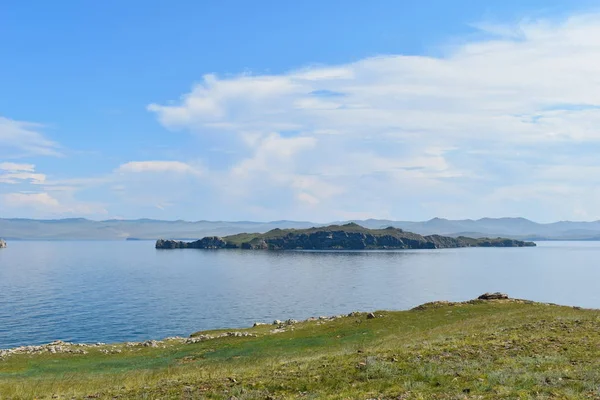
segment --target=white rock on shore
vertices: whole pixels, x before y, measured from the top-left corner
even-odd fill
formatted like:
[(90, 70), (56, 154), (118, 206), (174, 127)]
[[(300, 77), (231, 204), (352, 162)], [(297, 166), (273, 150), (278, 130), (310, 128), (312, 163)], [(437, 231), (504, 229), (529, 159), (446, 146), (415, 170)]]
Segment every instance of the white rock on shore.
[[(126, 349), (149, 347), (155, 348), (160, 347), (164, 348), (168, 345), (174, 342), (184, 344), (192, 344), (214, 339), (228, 337), (257, 337), (257, 335), (249, 332), (231, 331), (221, 333), (217, 335), (208, 335), (202, 334), (187, 338), (177, 336), (173, 337), (168, 337), (162, 340), (149, 340), (141, 342), (126, 342), (119, 344), (108, 345), (100, 342), (95, 344), (73, 343), (57, 340), (47, 344), (41, 345), (36, 345), (22, 346), (10, 349), (0, 349), (0, 360), (12, 355), (21, 354), (38, 354), (47, 352), (53, 354), (61, 353), (76, 354), (88, 354), (88, 349), (99, 348), (99, 351), (105, 354), (111, 354), (120, 353)], [(290, 330), (294, 330), (294, 325), (304, 322), (314, 322), (320, 324), (346, 317), (343, 315), (311, 317), (303, 321), (298, 321), (293, 319), (289, 319), (284, 321), (278, 320), (273, 320), (273, 325), (276, 325), (275, 329), (270, 330), (271, 334), (286, 332), (286, 328)], [(257, 322), (252, 326), (256, 327), (271, 324)], [(347, 315), (350, 316), (358, 316), (362, 313), (354, 312)]]

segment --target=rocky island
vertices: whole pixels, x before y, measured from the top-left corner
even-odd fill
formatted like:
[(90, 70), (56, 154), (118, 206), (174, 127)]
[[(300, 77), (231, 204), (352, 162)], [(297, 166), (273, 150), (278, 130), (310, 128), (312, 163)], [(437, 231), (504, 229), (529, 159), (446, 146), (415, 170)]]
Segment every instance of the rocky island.
[(6, 242), (2, 239), (0, 239), (0, 248), (6, 248), (7, 246)]
[(276, 229), (263, 233), (244, 233), (222, 237), (213, 236), (190, 242), (159, 239), (156, 243), (156, 249), (178, 249), (183, 248), (206, 249), (234, 249), (273, 250), (365, 250), (410, 249), (432, 249), (474, 247), (523, 247), (536, 246), (536, 243), (504, 238), (486, 238), (452, 237), (437, 235), (430, 235), (424, 236), (392, 227), (381, 229), (368, 229), (354, 223), (306, 229)]

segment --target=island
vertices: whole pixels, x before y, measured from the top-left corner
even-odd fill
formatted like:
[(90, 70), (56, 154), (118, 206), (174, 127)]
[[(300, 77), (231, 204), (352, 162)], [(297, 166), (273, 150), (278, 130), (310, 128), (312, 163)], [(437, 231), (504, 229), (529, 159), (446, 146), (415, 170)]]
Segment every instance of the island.
[(433, 249), (475, 247), (523, 247), (536, 246), (536, 243), (505, 238), (486, 238), (452, 237), (437, 235), (430, 235), (424, 236), (393, 227), (389, 227), (382, 229), (371, 229), (365, 228), (355, 223), (349, 223), (344, 225), (332, 225), (324, 227), (315, 227), (307, 229), (274, 229), (264, 233), (244, 233), (223, 237), (211, 236), (195, 241), (189, 242), (159, 239), (154, 246), (158, 249), (180, 249), (184, 248), (203, 249), (241, 249), (264, 250), (385, 250), (408, 249)]
[(6, 242), (2, 239), (0, 239), (0, 249), (2, 248), (6, 248), (7, 246)]

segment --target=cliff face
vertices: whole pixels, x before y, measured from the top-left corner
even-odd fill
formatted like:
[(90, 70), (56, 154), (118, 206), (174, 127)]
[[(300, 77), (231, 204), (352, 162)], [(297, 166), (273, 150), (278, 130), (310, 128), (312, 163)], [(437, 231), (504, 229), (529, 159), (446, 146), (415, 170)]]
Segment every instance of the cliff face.
[[(181, 241), (167, 240), (159, 239), (156, 243), (156, 248), (165, 249), (187, 248), (208, 249), (214, 249), (227, 248), (228, 246), (226, 241), (219, 237), (205, 237), (205, 238), (192, 242), (185, 242)], [(235, 246), (231, 248), (235, 248)]]
[(168, 240), (158, 240), (155, 248), (162, 249), (185, 248), (210, 249), (237, 248), (248, 249), (293, 250), (299, 249), (306, 250), (353, 250), (376, 249), (426, 249), (472, 247), (514, 247), (535, 246), (535, 243), (502, 238), (492, 239), (476, 239), (464, 237), (455, 238), (437, 235), (424, 236), (393, 228), (374, 230), (367, 229), (354, 224), (349, 224), (342, 226), (333, 226), (300, 230), (275, 230), (262, 234), (242, 234), (222, 238), (218, 237), (208, 237), (192, 242), (184, 242)]

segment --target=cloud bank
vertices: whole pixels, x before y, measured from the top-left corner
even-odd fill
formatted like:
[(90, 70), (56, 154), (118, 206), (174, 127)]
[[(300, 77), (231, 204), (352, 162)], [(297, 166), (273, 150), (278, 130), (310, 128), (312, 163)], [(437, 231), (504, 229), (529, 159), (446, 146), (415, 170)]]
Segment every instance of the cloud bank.
[[(176, 102), (163, 99), (146, 107), (172, 135), (193, 134), (199, 147), (182, 149), (186, 157), (167, 156), (120, 162), (90, 185), (110, 192), (113, 212), (120, 215), (151, 208), (167, 218), (206, 219), (297, 219), (321, 221), (369, 217), (419, 220), (433, 217), (462, 218), (524, 216), (540, 221), (567, 219), (600, 219), (599, 203), (600, 95), (600, 14), (582, 14), (555, 22), (531, 20), (511, 25), (478, 24), (479, 34), (442, 48), (436, 56), (380, 55), (341, 65), (309, 66), (279, 74), (246, 73), (235, 76), (206, 75)], [(59, 146), (40, 135), (39, 126), (0, 118), (0, 150), (8, 145), (23, 151), (56, 156)], [(7, 184), (42, 185), (43, 191), (59, 185), (27, 164), (2, 164), (0, 179)], [(28, 197), (29, 201), (52, 203), (48, 198)]]
[[(151, 104), (148, 108), (166, 128), (215, 137), (236, 136), (249, 154), (230, 167), (226, 178), (242, 181), (247, 200), (259, 208), (266, 195), (271, 197), (276, 187), (288, 212), (300, 211), (300, 217), (315, 215), (325, 219), (359, 214), (412, 219), (440, 215), (452, 217), (473, 217), (489, 215), (531, 215), (540, 219), (577, 218), (600, 218), (593, 205), (599, 198), (592, 173), (599, 165), (594, 155), (600, 141), (600, 14), (577, 15), (558, 23), (530, 21), (511, 26), (480, 25), (482, 38), (444, 49), (444, 56), (382, 55), (343, 65), (311, 67), (279, 75), (248, 74), (224, 78), (208, 74), (177, 102), (165, 105)], [(579, 175), (587, 178), (573, 181)]]

